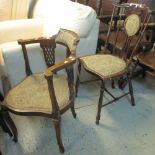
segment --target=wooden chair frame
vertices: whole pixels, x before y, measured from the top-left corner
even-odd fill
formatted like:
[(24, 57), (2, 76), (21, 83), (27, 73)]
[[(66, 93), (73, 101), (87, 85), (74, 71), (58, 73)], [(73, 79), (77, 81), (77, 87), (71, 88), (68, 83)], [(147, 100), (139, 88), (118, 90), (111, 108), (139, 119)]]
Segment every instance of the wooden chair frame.
[[(98, 103), (98, 109), (96, 119), (96, 124), (100, 124), (99, 123), (101, 112), (102, 107), (103, 107), (114, 102), (127, 95), (130, 94), (131, 100), (131, 105), (134, 106), (135, 104), (131, 79), (132, 71), (131, 65), (132, 63), (133, 57), (137, 49), (147, 27), (147, 23), (148, 23), (151, 16), (151, 12), (149, 8), (147, 6), (143, 5), (126, 3), (123, 4), (114, 4), (114, 10), (118, 8), (125, 10), (126, 8), (133, 7), (137, 7), (137, 6), (142, 9), (146, 9), (147, 13), (146, 14), (145, 21), (144, 19), (145, 24), (141, 25), (133, 34), (126, 32), (126, 28), (124, 28), (124, 30), (126, 33), (126, 41), (123, 49), (124, 49), (122, 53), (119, 54), (121, 55), (112, 55), (113, 58), (120, 58), (120, 60), (122, 60), (126, 63), (126, 67), (122, 70), (113, 74), (107, 75), (102, 74), (94, 69), (96, 64), (96, 67), (97, 65), (97, 61), (96, 63), (93, 67), (86, 62), (89, 60), (91, 59), (86, 59), (91, 57), (89, 56), (79, 58), (79, 74), (81, 70), (81, 65), (83, 66), (86, 71), (94, 75), (99, 78), (100, 81), (101, 79), (100, 95)], [(125, 76), (129, 87), (129, 92), (126, 93), (120, 96), (115, 97), (112, 93), (107, 90), (105, 86), (105, 81), (108, 80), (112, 80), (121, 78)], [(107, 55), (106, 52), (108, 44), (110, 33), (115, 10), (113, 13), (111, 17), (111, 21), (107, 35), (105, 44), (104, 49), (104, 50), (100, 52), (103, 54), (100, 54), (94, 55), (94, 59), (97, 55), (100, 59)], [(140, 34), (137, 36), (139, 36), (137, 41), (132, 51), (128, 50), (129, 45), (130, 47), (131, 40), (136, 33)], [(102, 104), (104, 91), (105, 92), (107, 92), (112, 98), (112, 100), (104, 104)], [(79, 76), (77, 79), (77, 87), (76, 89), (78, 93), (78, 88), (80, 81)], [(117, 32), (116, 34), (115, 41), (114, 41), (116, 44), (117, 40)], [(127, 18), (133, 16), (131, 15), (135, 15), (135, 12), (134, 14), (130, 14)], [(136, 14), (136, 17), (139, 18), (139, 15)], [(105, 58), (103, 61), (107, 61)], [(123, 26), (126, 26), (126, 22), (125, 25)], [(114, 51), (115, 53), (115, 48)], [(93, 55), (92, 58), (93, 60)], [(99, 60), (102, 61), (101, 59)]]
[[(41, 112), (33, 111), (35, 112), (24, 111), (24, 112), (17, 109), (12, 109), (5, 104), (6, 100), (2, 105), (2, 109), (6, 111), (9, 111), (13, 113), (18, 115), (33, 116), (42, 116), (51, 118), (54, 124), (55, 129), (56, 133), (57, 142), (61, 153), (65, 152), (64, 151), (64, 148), (61, 137), (61, 115), (70, 108), (74, 118), (76, 118), (76, 114), (74, 108), (74, 80), (73, 65), (76, 61), (76, 48), (78, 43), (80, 39), (78, 35), (70, 30), (60, 29), (59, 33), (55, 36), (51, 38), (40, 38), (36, 39), (20, 40), (17, 42), (21, 45), (25, 62), (25, 69), (27, 77), (32, 75), (34, 73), (32, 73), (29, 61), (28, 55), (28, 51), (26, 47), (26, 46), (30, 44), (39, 43), (42, 49), (47, 68), (44, 72), (45, 79), (47, 80), (48, 88), (52, 106), (52, 113)], [(54, 74), (63, 69), (65, 69), (67, 73), (68, 80), (69, 94), (69, 98), (68, 103), (66, 103), (64, 107), (59, 107), (56, 97), (54, 87), (53, 80), (53, 76)], [(56, 44), (60, 44), (65, 46), (66, 48), (66, 58), (65, 60), (55, 64), (55, 55), (54, 57), (55, 52)], [(2, 113), (5, 120), (5, 122), (10, 122), (10, 121), (6, 114)], [(16, 131), (15, 138), (17, 141), (17, 133)]]

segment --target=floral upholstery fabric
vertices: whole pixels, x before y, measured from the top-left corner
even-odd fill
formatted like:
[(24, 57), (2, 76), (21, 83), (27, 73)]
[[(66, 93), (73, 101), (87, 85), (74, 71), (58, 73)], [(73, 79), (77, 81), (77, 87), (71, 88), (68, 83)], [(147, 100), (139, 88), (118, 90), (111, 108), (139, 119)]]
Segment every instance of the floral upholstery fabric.
[(105, 78), (109, 77), (109, 78), (113, 75), (122, 71), (126, 68), (126, 64), (125, 61), (115, 56), (110, 55), (106, 54), (105, 55), (101, 54), (103, 55), (93, 55), (79, 58), (84, 62), (84, 66), (89, 70), (96, 73), (97, 74), (102, 77)]
[[(23, 80), (20, 84), (16, 85), (15, 87), (10, 90), (5, 99), (5, 100), (4, 104), (9, 108), (16, 111), (25, 112), (40, 112), (52, 114), (52, 106), (50, 97), (48, 89), (47, 80), (45, 79), (43, 74), (34, 74), (30, 76), (29, 76)], [(61, 109), (62, 104), (63, 106), (69, 99), (69, 90), (67, 80), (65, 76), (61, 75), (54, 75), (53, 79), (54, 87), (55, 92), (58, 104)]]
[(72, 34), (75, 33), (70, 31), (70, 33), (67, 32), (70, 30), (60, 29), (60, 30), (56, 38), (56, 41), (61, 42), (67, 45), (69, 48), (71, 52), (75, 52), (77, 47), (77, 41), (79, 41), (79, 38), (77, 38), (77, 35)]

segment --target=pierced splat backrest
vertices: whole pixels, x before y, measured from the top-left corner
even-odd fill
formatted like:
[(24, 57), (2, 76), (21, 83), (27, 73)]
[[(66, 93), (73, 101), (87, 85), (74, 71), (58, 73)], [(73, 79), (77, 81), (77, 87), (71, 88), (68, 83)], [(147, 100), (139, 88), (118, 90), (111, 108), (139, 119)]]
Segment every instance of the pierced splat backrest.
[(28, 52), (27, 45), (32, 44), (34, 44), (39, 43), (41, 47), (43, 50), (44, 57), (47, 67), (48, 67), (54, 64), (55, 62), (55, 58), (54, 53), (55, 55), (54, 49), (56, 48), (56, 44), (54, 38), (46, 39), (48, 38), (38, 38), (38, 39), (22, 40), (23, 39), (18, 40), (18, 45), (19, 43), (22, 47), (23, 54), (25, 62), (25, 68), (27, 77), (28, 76), (32, 74), (32, 72), (30, 66), (28, 55)]
[(71, 55), (69, 54), (76, 55), (77, 42), (78, 43), (80, 39), (80, 38), (75, 32), (68, 30), (64, 29), (60, 29), (60, 30), (57, 35), (52, 38), (42, 38), (27, 40), (22, 40), (22, 39), (17, 42), (22, 46), (22, 49), (25, 62), (25, 68), (27, 76), (31, 75), (32, 73), (30, 66), (28, 55), (27, 45), (30, 44), (34, 44), (39, 43), (41, 48), (42, 48), (43, 53), (45, 61), (47, 67), (49, 67), (55, 64), (55, 53), (56, 43), (64, 45), (66, 48), (67, 46), (66, 56), (67, 56)]
[(49, 67), (55, 64), (55, 51), (56, 45), (55, 40), (51, 38), (52, 39), (44, 39), (40, 40), (40, 47), (42, 48), (45, 60), (47, 67)]

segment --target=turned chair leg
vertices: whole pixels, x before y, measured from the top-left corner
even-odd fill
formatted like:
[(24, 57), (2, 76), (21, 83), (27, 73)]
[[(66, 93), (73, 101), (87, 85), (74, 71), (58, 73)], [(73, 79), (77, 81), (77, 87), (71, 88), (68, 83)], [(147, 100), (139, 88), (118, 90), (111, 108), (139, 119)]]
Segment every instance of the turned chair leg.
[(79, 76), (77, 76), (75, 88), (76, 93), (75, 91), (75, 93), (76, 98), (78, 94), (78, 90), (80, 82)]
[(2, 113), (1, 111), (2, 117), (2, 118), (4, 121), (8, 134), (12, 137), (13, 135), (13, 141), (16, 142), (18, 141), (18, 134), (17, 129), (13, 121), (8, 112), (9, 111), (7, 111), (2, 108)]
[(76, 118), (76, 114), (74, 106), (74, 101), (71, 106), (71, 111), (74, 118)]
[(131, 79), (132, 78), (128, 77), (128, 81), (129, 91), (131, 98), (131, 105), (134, 106), (135, 106), (135, 102), (133, 92), (133, 88), (132, 84)]
[(10, 130), (9, 129), (9, 128), (5, 122), (2, 115), (2, 111), (0, 111), (0, 124), (3, 131), (7, 133), (12, 137), (13, 136)]
[(103, 96), (105, 88), (105, 84), (103, 80), (101, 86), (100, 91), (100, 95), (98, 103), (98, 107), (96, 119), (96, 123), (98, 126), (99, 122), (101, 113), (102, 106)]
[(80, 83), (80, 77), (81, 67), (81, 63), (79, 61), (78, 70), (76, 82), (75, 91), (76, 89), (75, 96), (77, 97), (79, 85)]
[(56, 134), (57, 141), (59, 148), (60, 152), (63, 153), (64, 153), (65, 150), (62, 142), (61, 133), (61, 118), (57, 119), (59, 120), (54, 121), (54, 125)]

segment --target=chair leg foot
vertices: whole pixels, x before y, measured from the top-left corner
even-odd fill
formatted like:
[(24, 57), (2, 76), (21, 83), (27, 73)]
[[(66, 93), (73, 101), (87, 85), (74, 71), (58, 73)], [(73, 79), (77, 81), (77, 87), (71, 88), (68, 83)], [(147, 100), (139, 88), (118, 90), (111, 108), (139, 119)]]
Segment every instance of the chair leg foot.
[(74, 104), (72, 104), (71, 109), (72, 114), (74, 118), (76, 118), (76, 114), (74, 106)]
[(60, 152), (63, 153), (64, 153), (65, 150), (62, 142), (61, 133), (61, 118), (58, 119), (60, 120), (54, 121), (54, 125), (56, 134), (57, 141), (59, 148)]
[(96, 119), (96, 123), (98, 126), (100, 118), (101, 114), (102, 105), (103, 97), (105, 86), (104, 82), (103, 80), (101, 86), (100, 91), (100, 95), (98, 103), (98, 106)]
[(99, 121), (96, 117), (96, 125), (99, 125)]
[(64, 147), (59, 145), (58, 143), (59, 147), (59, 149), (60, 153), (64, 153), (65, 151)]
[(99, 121), (101, 116), (101, 108), (103, 107), (99, 106), (101, 107), (98, 106), (97, 114), (96, 119), (96, 124), (99, 125)]
[(134, 99), (131, 99), (131, 105), (134, 106), (135, 106), (135, 102)]

